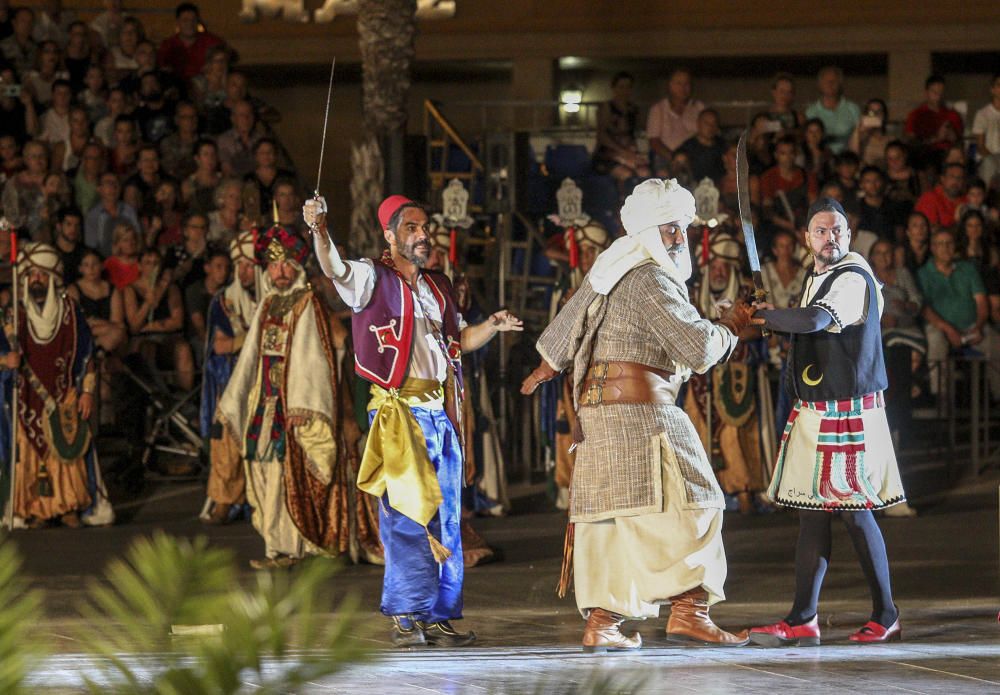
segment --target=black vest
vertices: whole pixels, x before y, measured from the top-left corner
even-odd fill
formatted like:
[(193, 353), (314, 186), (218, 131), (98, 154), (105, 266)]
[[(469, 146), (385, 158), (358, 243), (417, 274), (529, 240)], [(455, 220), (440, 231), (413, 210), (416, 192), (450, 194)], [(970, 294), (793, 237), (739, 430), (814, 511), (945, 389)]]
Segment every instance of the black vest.
[(839, 334), (824, 330), (811, 333), (793, 334), (790, 359), (791, 379), (795, 395), (804, 401), (844, 400), (887, 389), (887, 379), (882, 350), (880, 320), (875, 279), (867, 272), (858, 266), (848, 266), (831, 272), (808, 305), (813, 305), (828, 293), (835, 279), (843, 273), (856, 272), (866, 280), (868, 306), (864, 323), (857, 325), (845, 326)]

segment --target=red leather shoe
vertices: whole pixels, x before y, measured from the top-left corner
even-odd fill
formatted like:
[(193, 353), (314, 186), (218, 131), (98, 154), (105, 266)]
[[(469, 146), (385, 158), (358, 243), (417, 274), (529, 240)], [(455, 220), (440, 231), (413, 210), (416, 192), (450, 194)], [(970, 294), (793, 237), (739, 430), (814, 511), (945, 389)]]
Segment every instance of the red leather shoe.
[(772, 625), (753, 627), (749, 633), (750, 641), (754, 644), (766, 647), (807, 647), (820, 645), (820, 631), (818, 625), (818, 616), (814, 616), (812, 620), (805, 624), (796, 626), (792, 626), (783, 620)]
[(848, 638), (853, 642), (858, 643), (883, 643), (902, 640), (902, 632), (898, 616), (896, 620), (890, 627), (887, 628), (874, 621), (870, 621)]

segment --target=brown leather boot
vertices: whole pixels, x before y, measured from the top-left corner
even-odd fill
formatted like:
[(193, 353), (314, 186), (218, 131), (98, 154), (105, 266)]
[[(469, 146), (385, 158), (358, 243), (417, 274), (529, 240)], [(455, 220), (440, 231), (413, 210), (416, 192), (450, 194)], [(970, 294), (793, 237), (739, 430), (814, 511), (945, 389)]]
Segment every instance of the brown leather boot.
[(609, 651), (618, 651), (639, 649), (642, 644), (641, 636), (637, 633), (627, 636), (621, 632), (620, 627), (624, 620), (624, 616), (599, 608), (592, 608), (588, 618), (583, 636), (583, 651), (593, 653), (603, 653)]
[(717, 627), (709, 617), (708, 594), (703, 588), (696, 588), (671, 598), (671, 613), (667, 624), (666, 633), (668, 641), (707, 646), (738, 647), (748, 644), (749, 637), (745, 630), (735, 635)]

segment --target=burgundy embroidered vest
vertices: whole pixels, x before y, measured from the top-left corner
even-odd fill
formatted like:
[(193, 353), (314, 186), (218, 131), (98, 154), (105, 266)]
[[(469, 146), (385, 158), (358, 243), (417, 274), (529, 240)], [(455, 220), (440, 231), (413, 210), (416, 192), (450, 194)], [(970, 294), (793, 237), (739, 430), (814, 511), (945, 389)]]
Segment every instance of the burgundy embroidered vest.
[[(364, 309), (352, 315), (353, 338), (355, 353), (355, 371), (361, 377), (386, 389), (402, 387), (408, 371), (413, 340), (415, 294), (395, 269), (376, 258), (374, 262), (375, 283), (373, 296)], [(421, 274), (430, 287), (438, 303), (443, 319), (441, 338), (446, 347), (450, 363), (462, 389), (460, 333), (457, 306), (454, 300), (451, 283), (443, 273), (423, 270)]]

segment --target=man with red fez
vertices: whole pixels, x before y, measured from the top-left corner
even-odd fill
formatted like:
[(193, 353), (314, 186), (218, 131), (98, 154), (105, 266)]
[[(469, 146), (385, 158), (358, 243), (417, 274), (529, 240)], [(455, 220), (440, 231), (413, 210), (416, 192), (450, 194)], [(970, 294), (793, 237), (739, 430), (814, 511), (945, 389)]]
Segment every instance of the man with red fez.
[[(689, 300), (686, 284), (692, 269), (685, 231), (695, 215), (694, 197), (674, 180), (650, 179), (636, 186), (620, 212), (626, 233), (598, 257), (581, 285), (536, 343), (543, 362), (525, 380), (520, 391), (526, 395), (572, 366), (574, 404), (577, 408), (576, 455), (570, 498), (571, 533), (567, 534), (566, 564), (572, 563), (577, 604), (586, 624), (582, 642), (586, 651), (639, 649), (642, 637), (621, 632), (623, 621), (658, 616), (661, 604), (671, 604), (666, 638), (679, 643), (738, 647), (748, 642), (746, 635), (733, 635), (717, 627), (709, 616), (709, 605), (723, 599), (727, 567), (721, 533), (723, 497), (693, 425), (674, 400), (684, 379), (730, 357), (750, 319), (750, 310), (740, 302), (714, 322), (701, 318)], [(569, 582), (569, 568), (565, 566), (560, 594)]]
[(389, 249), (377, 260), (343, 261), (327, 234), (325, 201), (319, 197), (306, 203), (302, 215), (314, 233), (315, 250), (324, 271), (352, 311), (356, 373), (371, 383), (368, 407), (371, 425), (358, 479), (358, 487), (381, 499), (379, 529), (385, 553), (385, 571), (380, 611), (393, 619), (392, 640), (397, 645), (465, 646), (475, 642), (475, 633), (458, 633), (449, 622), (462, 617), (463, 558), (460, 526), (463, 461), (460, 418), (463, 398), (462, 353), (482, 348), (498, 331), (522, 330), (522, 322), (505, 311), (498, 311), (480, 325), (467, 326), (458, 311), (450, 280), (443, 274), (425, 269), (432, 250), (428, 216), (420, 205), (398, 194), (387, 198), (379, 207), (378, 218)]
[(339, 434), (342, 408), (349, 407), (349, 396), (337, 388), (335, 353), (325, 306), (306, 281), (303, 266), (309, 251), (305, 240), (276, 225), (255, 239), (256, 262), (265, 267), (260, 300), (248, 327), (235, 365), (219, 404), (216, 417), (239, 445), (244, 466), (247, 498), (253, 509), (252, 523), (265, 542), (265, 558), (251, 563), (257, 569), (291, 566), (308, 554), (338, 554), (350, 550), (349, 497), (352, 474), (346, 462), (350, 453)]
[[(25, 243), (18, 254), (20, 315), (17, 327), (8, 324), (0, 337), (0, 359), (8, 377), (16, 369), (18, 394), (17, 457), (14, 479), (14, 526), (43, 527), (55, 522), (70, 527), (111, 524), (115, 518), (101, 479), (88, 422), (92, 412), (96, 377), (92, 360), (93, 338), (79, 306), (62, 291), (62, 260), (56, 249), (44, 243)], [(9, 442), (4, 442), (4, 451), (10, 451)]]

